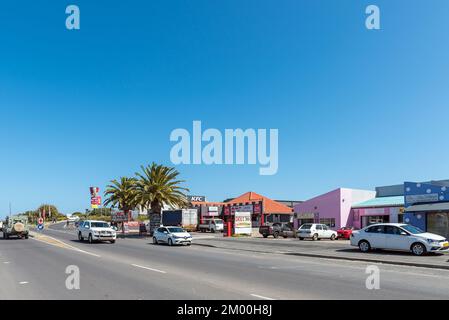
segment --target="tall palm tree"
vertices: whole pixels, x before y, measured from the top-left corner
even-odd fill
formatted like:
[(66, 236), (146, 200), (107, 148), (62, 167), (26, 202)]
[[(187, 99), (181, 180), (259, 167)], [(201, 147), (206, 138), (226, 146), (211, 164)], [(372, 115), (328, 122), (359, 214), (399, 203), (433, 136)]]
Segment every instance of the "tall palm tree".
[(116, 207), (120, 210), (123, 210), (126, 215), (130, 218), (130, 211), (136, 207), (136, 192), (135, 188), (136, 180), (135, 178), (121, 177), (120, 181), (112, 180), (110, 185), (107, 186), (104, 194), (106, 198), (104, 202), (105, 206), (111, 205), (112, 207)]
[(174, 207), (183, 207), (188, 204), (186, 195), (184, 193), (190, 190), (179, 185), (186, 181), (178, 179), (179, 173), (175, 168), (158, 165), (153, 162), (152, 164), (146, 167), (142, 166), (141, 165), (142, 173), (136, 173), (137, 179), (135, 186), (137, 202), (144, 208), (150, 208), (150, 212), (153, 213), (161, 214), (164, 204)]

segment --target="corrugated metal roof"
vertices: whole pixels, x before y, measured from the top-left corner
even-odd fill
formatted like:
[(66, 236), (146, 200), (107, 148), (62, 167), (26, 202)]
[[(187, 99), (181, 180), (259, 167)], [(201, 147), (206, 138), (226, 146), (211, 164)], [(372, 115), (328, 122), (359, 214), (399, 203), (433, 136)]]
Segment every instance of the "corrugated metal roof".
[(352, 206), (352, 208), (362, 208), (375, 207), (396, 206), (404, 206), (404, 196), (393, 196), (389, 197), (380, 197), (371, 199), (363, 202), (357, 203)]

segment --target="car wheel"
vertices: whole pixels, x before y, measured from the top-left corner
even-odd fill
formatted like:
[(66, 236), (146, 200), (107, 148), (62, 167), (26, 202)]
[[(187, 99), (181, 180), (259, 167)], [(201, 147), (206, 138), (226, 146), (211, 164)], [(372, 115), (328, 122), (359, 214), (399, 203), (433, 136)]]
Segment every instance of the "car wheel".
[(267, 234), (263, 234), (263, 238), (267, 238), (269, 236)]
[(115, 243), (115, 240), (111, 240), (110, 243), (113, 244)]
[(421, 256), (425, 254), (427, 251), (426, 247), (422, 244), (420, 243), (416, 243), (412, 245), (411, 250), (413, 254), (417, 256)]
[(359, 247), (360, 251), (365, 253), (370, 251), (371, 249), (371, 247), (368, 241), (363, 240), (359, 242)]
[(171, 238), (169, 238), (168, 241), (168, 245), (171, 246), (173, 245), (173, 242)]
[(303, 237), (299, 237), (299, 240), (304, 240), (304, 238)]
[(211, 233), (215, 233), (215, 229), (213, 227), (211, 230)]
[(191, 242), (190, 242), (186, 244), (188, 245), (186, 246), (191, 246)]
[(315, 241), (319, 239), (318, 236), (318, 234), (314, 234), (312, 238), (313, 241)]
[(29, 235), (27, 234), (23, 237), (26, 239), (30, 238), (29, 237)]
[(84, 237), (83, 239), (82, 235), (80, 231), (78, 234), (78, 240), (80, 241), (84, 241)]
[(88, 241), (91, 245), (93, 241), (92, 237), (92, 234), (89, 234), (88, 239)]
[(336, 237), (333, 233), (332, 236), (330, 238), (331, 242), (332, 241), (336, 240)]
[(158, 241), (156, 237), (153, 237), (153, 244), (157, 245), (158, 243)]
[(274, 238), (278, 238), (279, 237), (279, 233), (278, 232), (274, 232), (273, 235)]

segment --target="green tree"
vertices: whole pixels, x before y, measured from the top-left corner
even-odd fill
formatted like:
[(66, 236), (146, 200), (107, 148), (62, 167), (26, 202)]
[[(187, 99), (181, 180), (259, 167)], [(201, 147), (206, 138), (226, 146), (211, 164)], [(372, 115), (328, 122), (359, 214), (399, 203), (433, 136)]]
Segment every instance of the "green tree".
[(36, 210), (38, 216), (43, 215), (44, 211), (46, 219), (51, 219), (56, 218), (61, 215), (58, 210), (56, 206), (49, 204), (43, 204)]
[(110, 205), (124, 211), (124, 213), (128, 215), (128, 220), (130, 217), (130, 211), (136, 207), (136, 188), (135, 190), (136, 178), (121, 177), (120, 181), (112, 180), (110, 185), (107, 186), (104, 194), (106, 199), (103, 204), (106, 206)]
[(185, 207), (188, 203), (186, 195), (184, 193), (190, 190), (180, 185), (186, 181), (178, 179), (179, 173), (175, 168), (158, 165), (153, 162), (152, 164), (146, 167), (141, 166), (142, 172), (140, 173), (136, 173), (137, 179), (135, 186), (137, 203), (146, 208), (150, 208), (150, 212), (161, 214), (164, 204), (174, 207)]

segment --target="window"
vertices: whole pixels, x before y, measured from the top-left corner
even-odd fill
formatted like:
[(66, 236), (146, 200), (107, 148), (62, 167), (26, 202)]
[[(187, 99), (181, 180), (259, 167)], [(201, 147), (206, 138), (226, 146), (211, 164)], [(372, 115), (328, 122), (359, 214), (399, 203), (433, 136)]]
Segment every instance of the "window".
[(326, 225), (322, 225), (322, 229), (325, 230), (329, 230), (329, 229)]
[(326, 225), (327, 226), (331, 228), (335, 227), (335, 218), (321, 218), (320, 220), (320, 224)]
[(315, 229), (318, 230), (322, 230), (323, 229), (321, 225), (316, 225)]
[(385, 226), (385, 232), (386, 234), (395, 235), (399, 235), (401, 234), (401, 230), (398, 228), (394, 226)]
[(374, 226), (367, 228), (365, 231), (365, 232), (370, 233), (384, 233), (384, 227), (382, 226)]

